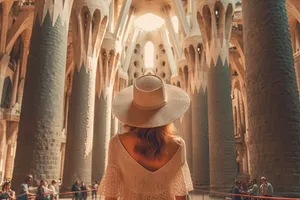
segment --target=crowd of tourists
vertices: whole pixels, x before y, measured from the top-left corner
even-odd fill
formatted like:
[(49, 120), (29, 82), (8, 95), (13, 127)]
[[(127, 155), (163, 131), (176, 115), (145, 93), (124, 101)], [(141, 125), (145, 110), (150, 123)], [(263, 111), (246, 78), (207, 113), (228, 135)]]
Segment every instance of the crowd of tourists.
[[(50, 185), (46, 180), (42, 179), (38, 182), (34, 180), (32, 175), (28, 175), (20, 186), (19, 194), (11, 189), (11, 181), (6, 179), (4, 181), (2, 184), (2, 189), (0, 192), (0, 200), (54, 200), (58, 200), (59, 196), (58, 196), (61, 184), (61, 179), (57, 180), (52, 180)], [(73, 185), (71, 189), (72, 194), (74, 200), (86, 200), (89, 192), (92, 188), (92, 199), (97, 199), (97, 194), (98, 182), (93, 182), (91, 189), (82, 181), (76, 181)]]
[[(232, 196), (232, 200), (250, 200), (250, 198), (248, 197), (243, 196), (239, 196), (238, 194), (256, 196), (262, 196), (271, 197), (273, 194), (273, 187), (271, 183), (269, 183), (265, 177), (261, 177), (261, 184), (259, 187), (256, 179), (251, 179), (253, 180), (248, 181), (248, 183), (241, 181), (235, 181), (235, 184), (233, 188), (232, 189), (231, 193), (236, 194), (236, 196)], [(253, 200), (257, 200), (254, 196), (252, 199)]]
[(2, 184), (2, 189), (0, 193), (0, 200), (15, 200), (13, 199), (22, 200), (34, 199), (39, 200), (53, 200), (58, 199), (59, 181), (53, 180), (50, 185), (46, 180), (40, 180), (39, 182), (35, 182), (35, 184), (33, 184), (33, 177), (32, 175), (28, 175), (20, 186), (20, 190), (17, 196), (15, 191), (11, 189), (11, 181), (7, 179), (6, 178)]
[[(77, 180), (73, 185), (71, 189), (72, 192), (75, 192), (73, 198), (75, 200), (86, 200), (88, 196), (88, 191), (90, 191), (91, 190), (82, 180), (81, 182)], [(92, 195), (92, 199), (96, 199), (97, 198), (97, 194), (98, 184), (95, 180), (92, 185)]]

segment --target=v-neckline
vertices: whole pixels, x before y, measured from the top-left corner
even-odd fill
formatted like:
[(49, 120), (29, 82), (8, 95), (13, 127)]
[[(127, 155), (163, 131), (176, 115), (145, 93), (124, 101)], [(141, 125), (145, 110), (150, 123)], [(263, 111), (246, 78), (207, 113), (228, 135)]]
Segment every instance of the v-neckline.
[(120, 145), (123, 150), (128, 157), (141, 168), (145, 171), (149, 173), (153, 174), (157, 173), (167, 166), (176, 156), (179, 152), (181, 147), (181, 145), (179, 145), (178, 149), (177, 149), (175, 154), (173, 155), (171, 159), (162, 166), (159, 168), (153, 171), (149, 170), (145, 167), (132, 157), (132, 156), (127, 150), (123, 144), (120, 138), (119, 134), (118, 133), (117, 137)]

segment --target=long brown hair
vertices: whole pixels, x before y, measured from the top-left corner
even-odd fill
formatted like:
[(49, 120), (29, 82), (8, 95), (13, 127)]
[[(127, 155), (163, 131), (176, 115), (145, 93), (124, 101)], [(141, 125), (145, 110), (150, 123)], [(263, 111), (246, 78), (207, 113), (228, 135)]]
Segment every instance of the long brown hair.
[(175, 137), (177, 132), (175, 126), (171, 123), (166, 125), (158, 127), (152, 128), (139, 128), (126, 125), (125, 126), (129, 128), (129, 132), (135, 132), (140, 140), (134, 147), (134, 151), (150, 159), (160, 159), (161, 157), (163, 148), (167, 142)]

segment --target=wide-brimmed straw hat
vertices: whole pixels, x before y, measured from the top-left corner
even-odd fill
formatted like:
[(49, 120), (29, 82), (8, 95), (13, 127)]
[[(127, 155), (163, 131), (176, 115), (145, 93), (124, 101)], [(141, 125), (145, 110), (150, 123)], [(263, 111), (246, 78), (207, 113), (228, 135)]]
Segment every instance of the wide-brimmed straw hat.
[(190, 99), (186, 92), (178, 87), (172, 85), (166, 84), (164, 82), (160, 77), (153, 75), (146, 75), (141, 77), (136, 80), (134, 85), (128, 87), (122, 90), (115, 96), (112, 107), (113, 114), (118, 118), (121, 122), (130, 126), (142, 128), (150, 128), (162, 126), (170, 123), (174, 121), (179, 118), (186, 112), (190, 105)]

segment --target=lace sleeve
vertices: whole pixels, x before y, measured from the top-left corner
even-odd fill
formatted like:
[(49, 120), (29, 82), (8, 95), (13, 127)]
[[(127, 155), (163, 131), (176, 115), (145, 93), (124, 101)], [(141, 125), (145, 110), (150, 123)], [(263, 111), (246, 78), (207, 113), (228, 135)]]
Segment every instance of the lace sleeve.
[(171, 185), (172, 194), (176, 196), (181, 196), (188, 195), (189, 191), (192, 191), (193, 189), (193, 185), (190, 172), (189, 167), (186, 160), (186, 153), (185, 144), (183, 140), (182, 139), (183, 149), (183, 153), (182, 164), (174, 178)]
[(118, 198), (120, 193), (120, 187), (121, 181), (119, 169), (117, 167), (114, 158), (115, 157), (114, 152), (114, 144), (113, 139), (115, 138), (112, 138), (109, 144), (108, 157), (108, 163), (103, 177), (101, 181), (100, 185), (98, 189), (98, 193), (106, 197), (114, 198)]

